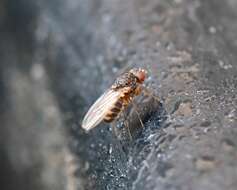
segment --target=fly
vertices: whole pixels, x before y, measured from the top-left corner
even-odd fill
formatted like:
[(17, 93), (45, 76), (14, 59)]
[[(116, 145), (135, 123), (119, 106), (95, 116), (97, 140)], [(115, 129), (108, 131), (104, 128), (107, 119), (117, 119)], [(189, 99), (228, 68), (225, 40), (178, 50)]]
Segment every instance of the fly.
[[(143, 89), (142, 85), (147, 76), (147, 71), (144, 69), (138, 68), (134, 68), (124, 73), (118, 77), (110, 88), (103, 93), (93, 105), (92, 105), (82, 121), (82, 128), (88, 131), (92, 129), (97, 126), (100, 122), (104, 121), (109, 123), (117, 119), (120, 115), (123, 110), (127, 108), (136, 96), (140, 95)], [(141, 124), (143, 125), (141, 121), (140, 119)]]

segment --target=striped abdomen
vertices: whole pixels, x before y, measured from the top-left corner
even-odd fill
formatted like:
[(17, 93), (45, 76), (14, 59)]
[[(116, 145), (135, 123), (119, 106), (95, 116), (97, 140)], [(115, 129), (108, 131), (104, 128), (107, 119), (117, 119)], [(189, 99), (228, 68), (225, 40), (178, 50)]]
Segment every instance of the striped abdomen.
[(118, 116), (121, 111), (123, 107), (123, 103), (122, 99), (119, 99), (114, 105), (105, 117), (104, 120), (106, 122), (111, 122)]
[(131, 102), (132, 98), (133, 97), (129, 94), (131, 93), (124, 93), (124, 96), (120, 97), (118, 100), (111, 109), (105, 117), (104, 120), (106, 122), (111, 122), (115, 119), (117, 118), (117, 117), (123, 109), (127, 107), (127, 105)]

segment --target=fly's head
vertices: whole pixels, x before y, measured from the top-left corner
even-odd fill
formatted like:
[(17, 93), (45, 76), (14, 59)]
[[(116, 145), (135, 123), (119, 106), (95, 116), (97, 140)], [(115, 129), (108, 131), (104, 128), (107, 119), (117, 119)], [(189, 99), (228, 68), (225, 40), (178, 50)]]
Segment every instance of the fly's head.
[(134, 75), (137, 79), (137, 82), (141, 84), (143, 83), (147, 76), (147, 71), (145, 69), (139, 68), (134, 68), (129, 71), (129, 72)]

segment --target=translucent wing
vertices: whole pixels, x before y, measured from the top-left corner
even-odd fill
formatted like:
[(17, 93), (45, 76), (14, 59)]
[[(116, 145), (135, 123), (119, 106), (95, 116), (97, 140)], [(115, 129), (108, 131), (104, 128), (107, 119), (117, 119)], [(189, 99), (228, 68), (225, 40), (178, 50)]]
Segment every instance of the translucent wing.
[(103, 94), (101, 96), (91, 107), (85, 116), (82, 122), (82, 128), (83, 128), (88, 131), (89, 130), (95, 127), (103, 120), (105, 116), (108, 112), (114, 105), (117, 101), (120, 96), (121, 92), (109, 89)]

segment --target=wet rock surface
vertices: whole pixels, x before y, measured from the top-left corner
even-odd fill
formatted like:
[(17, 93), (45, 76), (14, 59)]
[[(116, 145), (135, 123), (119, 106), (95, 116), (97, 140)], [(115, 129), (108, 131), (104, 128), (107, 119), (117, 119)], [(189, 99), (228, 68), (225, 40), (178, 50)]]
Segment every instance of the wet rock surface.
[[(183, 189), (235, 190), (237, 186), (237, 123), (236, 119), (237, 111), (237, 45), (236, 2), (231, 0), (226, 1), (216, 0), (205, 1), (175, 0), (171, 1), (153, 0), (95, 0), (43, 1), (36, 3), (26, 0), (19, 2), (11, 0), (1, 3), (4, 10), (0, 15), (1, 31), (1, 51), (0, 92), (1, 102), (0, 106), (2, 127), (0, 132), (1, 154), (1, 170), (2, 186), (6, 189), (86, 189), (137, 189), (152, 189), (156, 190)], [(160, 98), (160, 103), (149, 97), (139, 97), (135, 99), (145, 127), (141, 128), (138, 118), (133, 114), (128, 118), (133, 138), (129, 140), (128, 131), (124, 126), (122, 117), (117, 123), (118, 137), (113, 133), (110, 125), (103, 123), (87, 134), (81, 129), (80, 124), (85, 113), (93, 102), (111, 85), (118, 74), (132, 67), (144, 67), (150, 73), (145, 85), (154, 92), (155, 96)]]

